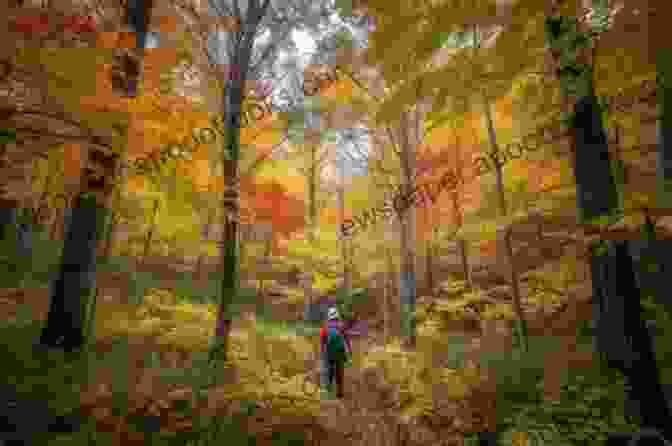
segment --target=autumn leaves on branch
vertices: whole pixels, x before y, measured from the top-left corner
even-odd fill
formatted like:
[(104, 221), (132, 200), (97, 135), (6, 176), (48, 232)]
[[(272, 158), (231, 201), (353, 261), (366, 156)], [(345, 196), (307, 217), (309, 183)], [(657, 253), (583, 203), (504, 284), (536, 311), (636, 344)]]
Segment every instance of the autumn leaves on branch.
[[(434, 204), (438, 196), (446, 187), (450, 186), (450, 190), (455, 189), (458, 183), (455, 171), (450, 170), (436, 184), (436, 189), (432, 192), (428, 184), (417, 186), (405, 193), (399, 193), (379, 207), (369, 209), (353, 219), (346, 219), (340, 228), (344, 237), (354, 237), (355, 233), (366, 229), (377, 222), (379, 213), (388, 219), (394, 215), (401, 215), (413, 206), (426, 206), (430, 203)], [(496, 152), (476, 157), (473, 161), (476, 174), (476, 178), (493, 171), (497, 165), (503, 166), (510, 161), (521, 159), (527, 153), (535, 152), (543, 145), (547, 145), (558, 139), (566, 137), (566, 130), (559, 128), (543, 128), (533, 133), (509, 144)], [(621, 110), (640, 102), (649, 102), (653, 96), (655, 100), (655, 81), (645, 80), (636, 89), (641, 93), (635, 97), (619, 92), (614, 96), (607, 99), (605, 106), (608, 110)]]
[[(155, 157), (139, 158), (133, 161), (133, 168), (141, 172), (146, 172), (151, 170), (153, 164), (178, 156), (186, 156), (193, 153), (197, 146), (215, 143), (218, 133), (222, 138), (225, 134), (226, 126), (222, 116), (215, 116), (210, 119), (211, 127), (200, 128), (192, 130), (192, 145), (185, 141), (166, 144)], [(241, 123), (243, 127), (247, 128), (269, 116), (273, 111), (281, 111), (271, 100), (267, 91), (262, 88), (258, 97), (245, 103)], [(330, 72), (320, 72), (304, 80), (302, 87), (303, 94), (307, 97), (314, 96), (330, 86), (338, 80), (336, 71)], [(295, 107), (296, 103), (287, 90), (283, 89), (279, 93), (280, 100), (286, 104), (283, 109), (291, 109)]]

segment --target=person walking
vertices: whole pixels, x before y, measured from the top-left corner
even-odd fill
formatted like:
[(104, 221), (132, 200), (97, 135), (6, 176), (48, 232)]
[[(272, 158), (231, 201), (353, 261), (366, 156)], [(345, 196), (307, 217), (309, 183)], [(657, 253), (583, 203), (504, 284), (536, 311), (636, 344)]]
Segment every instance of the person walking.
[(338, 311), (336, 307), (332, 307), (328, 309), (326, 324), (320, 329), (321, 353), (324, 363), (326, 375), (326, 385), (327, 389), (322, 390), (332, 389), (335, 381), (336, 387), (336, 397), (342, 400), (344, 393), (344, 367), (351, 365), (351, 360), (352, 350), (350, 340), (347, 334), (345, 324), (341, 319)]

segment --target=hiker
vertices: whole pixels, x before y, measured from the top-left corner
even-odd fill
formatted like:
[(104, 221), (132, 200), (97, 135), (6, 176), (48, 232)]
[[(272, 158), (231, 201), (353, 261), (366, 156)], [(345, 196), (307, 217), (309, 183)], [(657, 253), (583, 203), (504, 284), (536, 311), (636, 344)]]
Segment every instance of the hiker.
[(344, 322), (340, 318), (337, 308), (332, 307), (328, 309), (326, 324), (320, 329), (321, 353), (327, 374), (326, 384), (328, 388), (332, 388), (334, 381), (336, 385), (336, 398), (343, 398), (344, 376), (344, 368), (351, 364), (351, 358), (352, 352), (351, 345)]

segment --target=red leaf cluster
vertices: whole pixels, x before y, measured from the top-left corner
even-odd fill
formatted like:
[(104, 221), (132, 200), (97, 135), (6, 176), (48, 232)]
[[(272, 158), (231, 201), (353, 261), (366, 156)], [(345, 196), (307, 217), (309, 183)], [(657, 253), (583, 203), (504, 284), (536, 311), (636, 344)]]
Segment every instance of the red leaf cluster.
[(275, 234), (282, 234), (288, 237), (293, 233), (304, 227), (304, 215), (305, 211), (304, 202), (288, 193), (285, 187), (277, 182), (271, 182), (255, 185), (250, 204), (253, 209), (255, 220), (262, 221), (270, 221), (273, 226), (273, 230)]
[(39, 14), (17, 16), (12, 23), (12, 27), (14, 31), (24, 33), (45, 33), (50, 30), (48, 14), (44, 13)]
[[(52, 28), (48, 13), (41, 13), (39, 14), (21, 15), (15, 18), (11, 24), (13, 31), (23, 33), (48, 33)], [(63, 24), (64, 32), (79, 33), (95, 32), (95, 25), (92, 17), (87, 15), (70, 15), (65, 17)]]
[(76, 15), (72, 15), (65, 18), (65, 31), (70, 32), (76, 33), (80, 33), (95, 32), (95, 26), (93, 18), (90, 16)]

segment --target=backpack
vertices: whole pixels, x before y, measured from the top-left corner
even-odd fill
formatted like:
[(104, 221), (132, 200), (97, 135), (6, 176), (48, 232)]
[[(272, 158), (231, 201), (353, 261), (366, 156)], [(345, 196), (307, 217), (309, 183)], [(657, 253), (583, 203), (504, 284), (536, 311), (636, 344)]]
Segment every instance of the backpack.
[(327, 327), (327, 354), (330, 359), (345, 359), (347, 350), (346, 349), (345, 340), (342, 334), (336, 327)]

